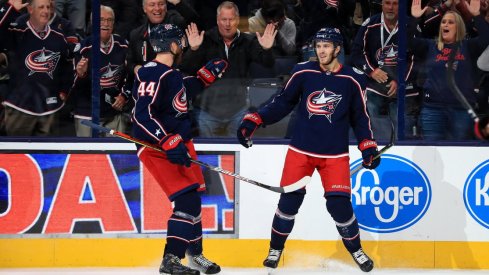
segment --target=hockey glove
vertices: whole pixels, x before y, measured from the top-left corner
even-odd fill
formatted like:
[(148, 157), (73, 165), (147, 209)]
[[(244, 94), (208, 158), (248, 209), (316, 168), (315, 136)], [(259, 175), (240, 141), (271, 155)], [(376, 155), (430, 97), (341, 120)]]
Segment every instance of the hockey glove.
[(252, 139), (251, 141), (252, 136), (257, 128), (263, 124), (262, 120), (259, 114), (257, 113), (249, 113), (244, 116), (244, 117), (237, 131), (237, 137), (239, 141), (240, 144), (245, 147), (248, 148), (252, 146)]
[(475, 135), (478, 139), (483, 140), (489, 140), (489, 117), (483, 117), (481, 118), (475, 122), (474, 129)]
[(375, 157), (379, 154), (377, 147), (377, 143), (373, 140), (365, 139), (360, 143), (358, 147), (362, 154), (363, 161), (362, 166), (367, 169), (375, 169), (380, 163), (381, 159), (379, 155), (376, 159)]
[(212, 59), (212, 60), (208, 62), (205, 66), (198, 70), (197, 74), (197, 78), (199, 78), (203, 83), (205, 87), (207, 87), (213, 83), (216, 79), (216, 78), (220, 78), (227, 68), (228, 67), (228, 63), (226, 60), (222, 59)]
[(186, 147), (181, 136), (178, 134), (169, 134), (161, 139), (159, 143), (162, 148), (166, 154), (169, 161), (174, 164), (183, 165), (190, 168), (191, 161)]

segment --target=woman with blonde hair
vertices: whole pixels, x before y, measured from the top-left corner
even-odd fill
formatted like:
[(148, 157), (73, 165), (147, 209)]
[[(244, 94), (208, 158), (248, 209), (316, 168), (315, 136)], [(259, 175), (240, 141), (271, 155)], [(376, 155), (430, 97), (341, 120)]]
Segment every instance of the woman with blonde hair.
[[(453, 62), (454, 78), (455, 82), (470, 104), (474, 105), (476, 101), (476, 95), (474, 91), (474, 82), (470, 73), (474, 67), (477, 58), (489, 44), (489, 25), (480, 14), (480, 0), (471, 0), (467, 5), (467, 9), (473, 17), (478, 36), (470, 39), (465, 39), (466, 27), (462, 17), (455, 11), (448, 11), (444, 14), (440, 24), (438, 35), (436, 39), (425, 39), (414, 37), (417, 20), (411, 20), (408, 30), (408, 45), (415, 55), (415, 59), (424, 61), (426, 69), (426, 79), (423, 85), (423, 104), (420, 117), (420, 121), (423, 133), (423, 138), (427, 140), (464, 140), (473, 139), (473, 121), (464, 108), (450, 90), (450, 82), (447, 78), (447, 70), (448, 64)], [(421, 0), (412, 0), (411, 15), (416, 19), (420, 18), (428, 8), (421, 8)]]

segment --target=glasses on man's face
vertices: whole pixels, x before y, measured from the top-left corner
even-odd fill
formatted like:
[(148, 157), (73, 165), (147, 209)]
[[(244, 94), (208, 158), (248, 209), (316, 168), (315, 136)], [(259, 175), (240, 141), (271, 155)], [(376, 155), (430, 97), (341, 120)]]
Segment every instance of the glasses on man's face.
[(100, 18), (100, 22), (103, 23), (109, 23), (109, 24), (114, 22), (114, 19), (112, 18)]

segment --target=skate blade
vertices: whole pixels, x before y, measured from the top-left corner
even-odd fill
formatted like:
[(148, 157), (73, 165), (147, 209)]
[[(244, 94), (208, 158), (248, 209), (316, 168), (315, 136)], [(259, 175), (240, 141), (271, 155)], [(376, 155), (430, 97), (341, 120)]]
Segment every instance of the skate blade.
[(269, 275), (273, 275), (275, 273), (276, 269), (275, 268), (267, 267), (266, 266), (267, 274)]

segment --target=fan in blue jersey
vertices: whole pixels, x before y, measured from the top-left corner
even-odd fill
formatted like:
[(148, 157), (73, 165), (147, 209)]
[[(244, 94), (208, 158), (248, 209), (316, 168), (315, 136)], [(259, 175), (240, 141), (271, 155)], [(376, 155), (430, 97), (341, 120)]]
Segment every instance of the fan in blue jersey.
[[(192, 140), (187, 100), (192, 94), (200, 91), (214, 82), (227, 67), (227, 62), (223, 60), (212, 60), (199, 70), (196, 77), (188, 77), (184, 79), (181, 73), (172, 67), (179, 62), (185, 42), (183, 33), (177, 26), (170, 24), (159, 24), (150, 29), (150, 44), (156, 55), (154, 60), (147, 63), (136, 72), (132, 94), (135, 104), (133, 112), (133, 124), (134, 136), (149, 143), (159, 144), (165, 153), (141, 146), (138, 150), (138, 156), (169, 198), (174, 204), (173, 212), (168, 222), (167, 239), (162, 262), (159, 270), (160, 274), (200, 274), (199, 270), (207, 274), (214, 274), (220, 272), (220, 266), (214, 263), (203, 256), (201, 211), (201, 199), (199, 191), (205, 190), (204, 179), (200, 167), (191, 162), (191, 158), (196, 160), (197, 156)], [(180, 260), (187, 254), (189, 258), (189, 264), (196, 269), (183, 265)]]
[(7, 11), (0, 12), (0, 33), (5, 33), (0, 40), (0, 46), (5, 46), (8, 50), (10, 85), (10, 92), (3, 103), (5, 107), (5, 123), (7, 135), (16, 136), (47, 136), (53, 134), (56, 118), (56, 113), (64, 106), (72, 79), (73, 72), (69, 56), (69, 46), (63, 33), (49, 25), (52, 5), (49, 0), (33, 0), (28, 2), (27, 9), (29, 16), (28, 20), (17, 18), (19, 14), (18, 9), (24, 7), (21, 0), (11, 0), (0, 9), (0, 11), (7, 7)]
[[(348, 146), (350, 125), (352, 127), (359, 144), (358, 148), (362, 153), (364, 167), (374, 170), (380, 163), (377, 147), (370, 126), (370, 122), (365, 103), (365, 93), (366, 77), (361, 71), (341, 64), (337, 58), (342, 48), (343, 39), (339, 30), (334, 28), (324, 28), (317, 32), (314, 39), (315, 50), (318, 61), (310, 61), (297, 64), (291, 72), (291, 77), (282, 90), (270, 103), (261, 108), (255, 113), (250, 113), (245, 116), (238, 130), (237, 135), (240, 143), (247, 148), (252, 145), (251, 138), (257, 128), (275, 123), (282, 119), (298, 105), (297, 120), (286, 157), (280, 186), (288, 186), (317, 170), (321, 178), (326, 200), (326, 207), (336, 224), (345, 246), (361, 269), (366, 272), (373, 270), (373, 261), (362, 251), (358, 223), (355, 217), (350, 199), (351, 193)], [(287, 238), (293, 229), (295, 217), (303, 201), (306, 192), (305, 188), (298, 191), (282, 194), (273, 221), (269, 253), (263, 264), (271, 268), (277, 268)]]

